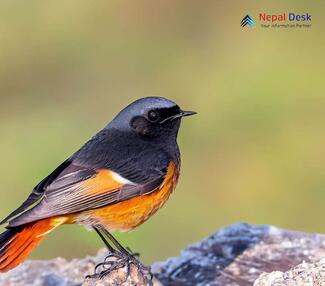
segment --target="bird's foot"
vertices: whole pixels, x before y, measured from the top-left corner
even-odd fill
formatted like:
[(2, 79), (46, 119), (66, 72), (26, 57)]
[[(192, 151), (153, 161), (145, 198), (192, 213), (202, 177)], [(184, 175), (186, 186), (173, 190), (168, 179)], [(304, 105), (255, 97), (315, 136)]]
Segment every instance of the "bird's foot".
[(152, 285), (152, 279), (153, 277), (150, 270), (150, 267), (146, 267), (131, 254), (127, 253), (123, 253), (115, 251), (111, 253), (107, 256), (103, 262), (98, 264), (95, 269), (95, 274), (87, 276), (86, 279), (93, 280), (104, 280), (113, 285), (127, 285)]

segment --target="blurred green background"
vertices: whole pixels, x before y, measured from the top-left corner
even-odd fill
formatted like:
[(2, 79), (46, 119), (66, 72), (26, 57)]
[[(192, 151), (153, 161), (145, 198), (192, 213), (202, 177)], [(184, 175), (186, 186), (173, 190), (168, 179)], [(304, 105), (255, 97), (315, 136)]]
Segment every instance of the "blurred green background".
[[(128, 234), (116, 234), (122, 243), (141, 253), (144, 262), (149, 263), (175, 255), (188, 244), (207, 236), (223, 226), (239, 221), (260, 224), (273, 224), (281, 227), (311, 232), (325, 232), (324, 214), (325, 194), (325, 98), (324, 89), (325, 55), (324, 16), (325, 2), (321, 1), (141, 1), (0, 1), (0, 181), (0, 216), (4, 217), (23, 201), (37, 183), (102, 127), (125, 105), (138, 98), (150, 95), (161, 95), (178, 102), (183, 108), (198, 111), (200, 115), (183, 121), (179, 139), (182, 155), (182, 173), (177, 189), (163, 209), (138, 229)], [(65, 226), (52, 233), (36, 251), (32, 258), (77, 257), (95, 253), (102, 244), (96, 235), (79, 226)], [(240, 28), (240, 21), (248, 13), (256, 20), (259, 12), (279, 13), (292, 12), (312, 14), (312, 27), (308, 29), (261, 29), (258, 23), (254, 29)]]

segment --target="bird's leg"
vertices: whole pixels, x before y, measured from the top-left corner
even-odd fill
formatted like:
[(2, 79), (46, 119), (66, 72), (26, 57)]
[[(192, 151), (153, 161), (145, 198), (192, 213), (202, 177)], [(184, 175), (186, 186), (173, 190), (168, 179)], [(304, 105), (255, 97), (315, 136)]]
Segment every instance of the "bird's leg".
[(109, 234), (111, 233), (109, 232), (104, 228), (101, 228), (104, 233), (114, 245), (117, 249), (120, 252), (127, 255), (133, 255), (123, 247), (113, 236), (113, 235)]
[[(94, 227), (95, 230), (101, 238), (110, 251), (109, 255), (105, 258), (104, 262), (98, 264), (95, 269), (95, 273), (96, 274), (86, 277), (90, 279), (95, 278), (102, 278), (108, 275), (112, 275), (112, 273), (122, 268), (125, 268), (125, 275), (126, 279), (130, 275), (131, 267), (139, 274), (146, 283), (145, 285), (151, 285), (152, 275), (150, 271), (150, 267), (145, 266), (139, 261), (134, 257), (134, 255), (124, 248), (105, 228), (101, 227)], [(105, 239), (108, 238), (116, 248), (116, 249), (112, 247), (110, 243)], [(104, 236), (101, 231), (105, 234), (106, 238)]]
[[(140, 272), (144, 275), (148, 273), (151, 278), (152, 275), (149, 267), (144, 266), (140, 261), (135, 258), (136, 255), (137, 257), (137, 253), (135, 256), (131, 251), (129, 251), (122, 246), (114, 237), (108, 230), (103, 227), (101, 227), (101, 229), (103, 232), (109, 239), (111, 241), (121, 254), (125, 256), (125, 262), (127, 265), (128, 272), (131, 264), (135, 265)], [(109, 257), (110, 256), (106, 257), (109, 258)]]
[(93, 227), (93, 228), (100, 237), (108, 249), (111, 253), (115, 252), (115, 250), (109, 243), (105, 238), (98, 228), (97, 227)]
[[(122, 258), (122, 254), (113, 248), (101, 232), (102, 228), (97, 227), (93, 225), (93, 228), (99, 236), (106, 246), (110, 254), (105, 258), (104, 262), (98, 263), (95, 267), (95, 274), (93, 275), (87, 275), (85, 279), (100, 278), (104, 275), (107, 270), (112, 271), (117, 269), (123, 267), (123, 265), (113, 265), (113, 261), (109, 261), (109, 258), (115, 257), (117, 261), (121, 256)], [(99, 271), (102, 267), (103, 271)]]
[(104, 228), (103, 227), (101, 228), (104, 233), (114, 245), (120, 252), (128, 255), (132, 255), (134, 257), (138, 257), (141, 255), (138, 253), (133, 253), (131, 249), (127, 247), (125, 248), (117, 241), (111, 233)]
[[(104, 262), (97, 265), (96, 268), (97, 269), (104, 265), (107, 266), (107, 264), (111, 264), (111, 260), (109, 263), (108, 260), (108, 259), (114, 257), (118, 259), (122, 258), (124, 254), (125, 255), (129, 257), (134, 255), (132, 254), (125, 249), (123, 247), (107, 230), (103, 228), (93, 227), (96, 232), (100, 237), (109, 250), (110, 254), (106, 257)], [(112, 247), (101, 232), (101, 230), (104, 232), (113, 243), (117, 249), (117, 250)]]

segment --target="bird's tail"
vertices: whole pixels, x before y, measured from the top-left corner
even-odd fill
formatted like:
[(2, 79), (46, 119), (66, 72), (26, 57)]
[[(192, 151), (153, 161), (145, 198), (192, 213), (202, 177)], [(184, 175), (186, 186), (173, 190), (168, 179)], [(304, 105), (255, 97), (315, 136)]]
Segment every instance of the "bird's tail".
[(36, 247), (45, 237), (48, 233), (58, 226), (65, 222), (64, 218), (48, 218), (17, 227), (10, 228), (0, 235), (0, 272), (6, 272), (17, 266), (25, 260), (29, 255)]

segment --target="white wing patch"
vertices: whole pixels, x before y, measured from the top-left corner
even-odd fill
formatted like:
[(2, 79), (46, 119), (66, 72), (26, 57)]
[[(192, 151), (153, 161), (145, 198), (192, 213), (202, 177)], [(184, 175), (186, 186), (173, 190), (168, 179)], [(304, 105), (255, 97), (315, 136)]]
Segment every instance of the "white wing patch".
[(125, 184), (132, 185), (137, 185), (137, 184), (131, 181), (130, 181), (127, 179), (114, 172), (111, 171), (111, 176), (112, 174), (113, 179), (119, 183), (123, 184), (124, 186)]

